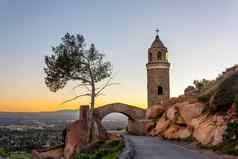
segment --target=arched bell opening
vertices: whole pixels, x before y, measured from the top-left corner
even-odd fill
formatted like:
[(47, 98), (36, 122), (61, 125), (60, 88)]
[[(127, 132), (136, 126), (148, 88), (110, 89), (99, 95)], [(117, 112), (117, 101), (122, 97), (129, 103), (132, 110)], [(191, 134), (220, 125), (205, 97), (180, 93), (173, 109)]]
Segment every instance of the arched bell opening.
[(158, 96), (163, 95), (163, 87), (162, 86), (158, 86), (157, 91)]

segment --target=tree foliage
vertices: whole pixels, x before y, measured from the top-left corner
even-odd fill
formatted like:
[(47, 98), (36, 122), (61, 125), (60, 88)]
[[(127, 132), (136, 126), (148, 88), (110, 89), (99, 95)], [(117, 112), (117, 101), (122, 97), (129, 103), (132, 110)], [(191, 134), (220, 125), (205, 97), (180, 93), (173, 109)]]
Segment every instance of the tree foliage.
[(45, 81), (46, 85), (50, 88), (51, 91), (55, 92), (60, 89), (64, 88), (68, 81), (72, 80), (75, 81), (79, 81), (83, 84), (87, 84), (91, 85), (111, 76), (111, 63), (103, 61), (104, 54), (99, 53), (96, 49), (94, 44), (91, 44), (88, 50), (85, 49), (86, 43), (85, 45), (85, 40), (83, 36), (78, 34), (74, 36), (68, 33), (61, 39), (62, 41), (57, 47), (52, 47), (53, 55), (45, 57), (45, 62), (47, 67), (44, 70), (46, 74)]
[(203, 80), (194, 80), (193, 84), (195, 85), (196, 89), (200, 91), (201, 92), (205, 90), (211, 86), (214, 82), (215, 81), (211, 81), (206, 79), (201, 79)]

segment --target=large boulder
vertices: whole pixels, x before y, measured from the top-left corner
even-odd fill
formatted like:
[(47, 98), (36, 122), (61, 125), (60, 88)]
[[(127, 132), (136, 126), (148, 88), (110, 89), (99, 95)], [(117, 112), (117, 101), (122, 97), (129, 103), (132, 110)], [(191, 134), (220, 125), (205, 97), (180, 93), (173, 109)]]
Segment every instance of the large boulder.
[(213, 115), (215, 116), (210, 116), (204, 119), (204, 115), (203, 118), (198, 126), (197, 124), (195, 128), (194, 126), (194, 131), (193, 135), (195, 139), (203, 145), (207, 145), (209, 144), (213, 145), (217, 145), (223, 142), (223, 136), (225, 132), (226, 128), (226, 123), (223, 116)]
[(163, 132), (162, 136), (166, 138), (167, 139), (177, 139), (178, 137), (179, 126), (174, 124), (172, 124)]
[[(79, 151), (83, 148), (88, 144), (89, 144), (88, 138), (89, 132), (88, 124), (89, 124), (87, 120), (75, 120), (77, 121), (73, 122), (67, 130), (65, 145), (64, 151), (64, 155), (65, 159), (72, 159), (74, 154)], [(108, 139), (108, 135), (106, 131), (98, 120), (94, 120), (92, 131), (92, 142), (99, 140), (103, 140)]]
[(215, 132), (216, 127), (214, 123), (211, 118), (207, 118), (206, 120), (201, 123), (200, 124), (195, 130), (194, 128), (193, 136), (195, 139), (203, 145), (207, 145), (212, 143), (214, 134)]
[(171, 107), (166, 111), (166, 115), (169, 120), (174, 122), (176, 119), (178, 115), (178, 110), (176, 106), (175, 105)]
[(191, 125), (192, 118), (193, 119), (199, 117), (202, 113), (205, 107), (205, 104), (199, 102), (191, 104), (187, 101), (186, 102), (180, 103), (179, 102), (176, 106), (178, 107), (179, 111), (179, 112), (181, 116), (184, 120), (187, 125)]
[(214, 138), (212, 144), (213, 145), (217, 145), (223, 142), (223, 136), (225, 132), (227, 127), (227, 123), (224, 116), (216, 115), (214, 116), (213, 117), (213, 122), (215, 122), (216, 128), (214, 134)]
[(224, 125), (216, 127), (216, 128), (214, 132), (214, 138), (212, 144), (213, 145), (217, 145), (223, 142), (223, 137), (227, 127), (227, 125)]
[(88, 136), (88, 126), (87, 122), (83, 122), (82, 120), (78, 120), (74, 122), (73, 122), (67, 130), (66, 140), (65, 142), (64, 155), (65, 159), (72, 159), (74, 154), (79, 151), (82, 147), (88, 144), (88, 140), (87, 142)]
[(169, 126), (167, 130), (163, 132), (162, 136), (168, 139), (184, 139), (190, 137), (192, 135), (191, 130), (187, 127), (181, 127), (175, 124), (173, 124)]
[(170, 119), (169, 121), (164, 113), (163, 116), (158, 120), (160, 121), (157, 121), (155, 128), (152, 130), (151, 135), (153, 136), (158, 135), (167, 129), (170, 123)]
[(203, 114), (198, 117), (193, 119), (192, 119), (189, 125), (191, 128), (196, 129), (200, 126), (199, 125), (207, 119), (208, 114)]
[(146, 111), (146, 119), (155, 119), (162, 115), (164, 113), (165, 109), (163, 105), (156, 105), (149, 107)]

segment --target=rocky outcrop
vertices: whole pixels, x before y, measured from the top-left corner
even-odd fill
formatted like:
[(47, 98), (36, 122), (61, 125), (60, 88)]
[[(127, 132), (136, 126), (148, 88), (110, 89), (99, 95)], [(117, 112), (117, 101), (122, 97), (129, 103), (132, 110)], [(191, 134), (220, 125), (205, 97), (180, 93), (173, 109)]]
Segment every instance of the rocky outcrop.
[(149, 107), (146, 111), (146, 116), (145, 114), (147, 120), (148, 119), (157, 119), (155, 118), (160, 117), (161, 113), (162, 115), (165, 110), (165, 108), (161, 105), (156, 105)]
[[(168, 139), (183, 139), (188, 137), (192, 137), (194, 139), (199, 143), (203, 145), (217, 145), (223, 142), (223, 137), (226, 131), (228, 123), (233, 122), (238, 123), (237, 112), (234, 102), (238, 105), (237, 97), (238, 93), (238, 64), (233, 67), (228, 69), (224, 72), (205, 89), (199, 92), (192, 86), (187, 87), (184, 92), (184, 94), (176, 98), (172, 98), (166, 103), (159, 107), (164, 108), (164, 113), (161, 115), (159, 111), (151, 112), (156, 108), (151, 108), (147, 111), (149, 115), (148, 116), (152, 118), (157, 117), (154, 126), (149, 133), (149, 134), (154, 136), (158, 135)], [(159, 118), (158, 120), (158, 116), (162, 116)]]
[(184, 103), (180, 103), (176, 104), (177, 109), (178, 107), (179, 113), (181, 117), (185, 122), (188, 126), (191, 126), (191, 123), (192, 119), (199, 117), (202, 113), (203, 109), (204, 111), (205, 105), (205, 104), (199, 102), (190, 104), (189, 102), (182, 102)]
[(158, 135), (167, 139), (185, 139), (189, 137), (193, 137), (197, 141), (203, 145), (216, 145), (222, 142), (224, 133), (226, 128), (226, 123), (223, 116), (213, 115), (208, 115), (205, 110), (206, 106), (205, 104), (198, 101), (193, 97), (187, 98), (189, 97), (181, 97), (185, 100), (181, 100), (180, 96), (179, 102), (172, 105), (165, 111), (161, 117), (156, 123), (155, 127), (150, 131), (150, 135), (156, 136)]
[(205, 117), (203, 121), (201, 121), (199, 125), (195, 128), (193, 133), (193, 137), (201, 143), (201, 144), (206, 145), (216, 145), (222, 142), (223, 140), (223, 135), (225, 131), (226, 127), (226, 124), (223, 118), (223, 116), (210, 116), (206, 118)]
[(153, 136), (159, 135), (160, 134), (165, 131), (168, 127), (170, 123), (170, 122), (167, 118), (165, 114), (159, 119), (160, 120), (156, 122), (156, 124), (155, 128), (151, 130), (150, 134)]
[(65, 144), (64, 151), (64, 155), (65, 159), (71, 159), (75, 153), (79, 151), (83, 146), (87, 145), (88, 141), (88, 127), (87, 123), (83, 122), (80, 120), (79, 120), (75, 122), (71, 124), (71, 125), (68, 129)]

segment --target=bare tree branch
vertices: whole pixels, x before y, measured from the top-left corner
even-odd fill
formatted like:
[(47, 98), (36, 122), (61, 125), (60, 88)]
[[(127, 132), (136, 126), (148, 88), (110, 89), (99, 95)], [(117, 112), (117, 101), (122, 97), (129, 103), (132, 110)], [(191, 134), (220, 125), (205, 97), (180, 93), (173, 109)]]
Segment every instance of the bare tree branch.
[(72, 89), (74, 90), (80, 87), (84, 87), (87, 91), (91, 92), (90, 88), (87, 86), (91, 86), (90, 85), (85, 83), (80, 83), (82, 84), (79, 84), (73, 87)]
[(105, 95), (107, 94), (101, 93), (96, 96), (94, 97), (96, 98), (100, 96), (107, 96)]
[(72, 101), (84, 96), (91, 96), (91, 94), (87, 93), (85, 94), (79, 95), (72, 98), (61, 103), (60, 105), (63, 105), (64, 104)]
[(103, 90), (107, 88), (108, 87), (112, 86), (113, 85), (120, 84), (118, 83), (111, 83), (112, 78), (109, 78), (107, 82), (102, 86), (101, 86), (97, 92), (95, 93), (95, 97), (99, 96)]

